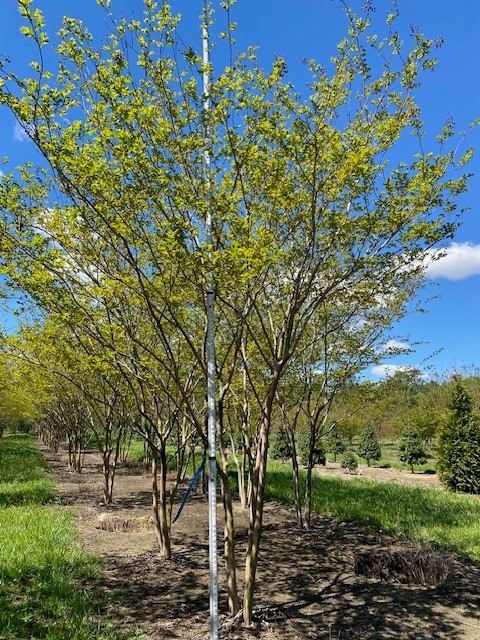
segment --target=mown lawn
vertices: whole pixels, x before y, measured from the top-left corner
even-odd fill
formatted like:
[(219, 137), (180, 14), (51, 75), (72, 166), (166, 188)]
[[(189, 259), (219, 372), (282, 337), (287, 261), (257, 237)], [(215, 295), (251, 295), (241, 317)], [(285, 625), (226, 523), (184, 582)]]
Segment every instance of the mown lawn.
[[(480, 497), (437, 490), (376, 481), (364, 478), (346, 480), (338, 477), (323, 477), (315, 475), (313, 481), (313, 511), (332, 516), (340, 520), (355, 522), (359, 525), (387, 532), (423, 543), (438, 545), (480, 561)], [(286, 503), (292, 503), (294, 497), (291, 470), (287, 464), (269, 460), (266, 497)]]
[(121, 638), (108, 627), (99, 625), (98, 613), (102, 604), (98, 594), (88, 590), (88, 581), (99, 569), (97, 562), (76, 545), (76, 534), (72, 511), (53, 504), (53, 483), (47, 478), (43, 457), (29, 439), (23, 436), (6, 436), (0, 442), (0, 640), (110, 640)]

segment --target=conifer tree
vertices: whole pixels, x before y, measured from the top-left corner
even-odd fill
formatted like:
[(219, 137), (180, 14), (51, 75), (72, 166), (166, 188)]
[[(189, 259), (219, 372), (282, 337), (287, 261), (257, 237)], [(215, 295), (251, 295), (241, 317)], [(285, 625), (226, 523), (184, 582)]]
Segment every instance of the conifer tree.
[[(310, 430), (307, 426), (300, 429), (298, 436), (298, 451), (301, 463), (307, 465), (310, 452)], [(313, 463), (316, 464), (324, 465), (326, 461), (324, 447), (321, 440), (317, 438), (313, 451)]]
[(345, 443), (343, 439), (336, 426), (332, 426), (326, 438), (325, 445), (326, 443), (326, 449), (328, 453), (332, 454), (334, 458), (335, 463), (338, 455), (344, 453), (346, 449)]
[(364, 458), (370, 467), (370, 460), (379, 460), (381, 456), (381, 449), (379, 441), (373, 429), (371, 428), (367, 428), (362, 432), (360, 442), (358, 448), (358, 453), (360, 457)]
[(270, 449), (270, 457), (273, 459), (277, 459), (284, 460), (290, 458), (292, 449), (288, 434), (284, 429), (280, 428), (274, 432)]
[(480, 426), (473, 412), (472, 399), (461, 381), (457, 379), (452, 394), (450, 406), (450, 416), (440, 435), (437, 452), (437, 468), (440, 479), (450, 490), (476, 494), (480, 493)]
[(356, 457), (353, 453), (347, 452), (342, 455), (340, 462), (342, 468), (348, 470), (350, 474), (356, 474), (358, 467), (358, 461)]
[(399, 459), (409, 465), (413, 474), (415, 464), (423, 464), (427, 461), (427, 457), (422, 440), (418, 433), (408, 426), (403, 433), (399, 446), (400, 454)]

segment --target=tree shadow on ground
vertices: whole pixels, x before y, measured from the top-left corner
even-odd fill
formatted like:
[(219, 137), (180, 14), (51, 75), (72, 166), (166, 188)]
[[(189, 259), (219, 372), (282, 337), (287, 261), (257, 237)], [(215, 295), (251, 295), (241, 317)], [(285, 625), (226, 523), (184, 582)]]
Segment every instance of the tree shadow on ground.
[[(293, 524), (293, 514), (283, 507), (269, 504), (267, 511), (258, 575), (258, 589), (255, 600), (255, 624), (251, 629), (235, 628), (229, 632), (220, 632), (220, 637), (235, 640), (259, 638), (294, 640), (306, 639), (331, 640), (458, 640), (466, 638), (455, 613), (469, 617), (471, 623), (480, 619), (480, 567), (449, 555), (449, 575), (440, 586), (414, 586), (386, 583), (355, 575), (355, 557), (359, 550), (411, 547), (410, 543), (363, 531), (348, 523), (338, 523), (328, 518), (316, 517), (311, 532), (298, 531)], [(110, 557), (100, 586), (114, 594), (115, 612), (127, 621), (141, 621), (153, 638), (208, 638), (208, 545), (203, 542), (205, 521), (198, 522), (192, 531), (186, 518), (183, 529), (176, 534), (174, 558), (170, 561), (161, 560), (155, 551), (127, 557)], [(197, 496), (190, 506), (190, 515), (205, 515), (204, 500)], [(221, 570), (220, 612), (224, 620), (226, 598)], [(238, 551), (241, 558), (246, 535), (244, 527), (238, 535)]]
[(120, 617), (127, 627), (139, 623), (157, 638), (185, 638), (185, 623), (192, 628), (205, 623), (209, 606), (209, 592), (204, 578), (208, 573), (208, 545), (189, 545), (188, 550), (178, 553), (170, 560), (161, 559), (156, 551), (149, 551), (138, 555), (126, 557), (110, 557), (103, 575), (95, 581), (95, 586), (110, 593), (109, 616), (114, 612), (115, 618)]
[[(411, 543), (322, 516), (314, 516), (311, 531), (298, 531), (292, 509), (270, 501), (265, 507), (264, 526), (258, 569), (258, 586), (255, 597), (255, 625), (249, 629), (238, 627), (220, 631), (221, 640), (328, 640), (478, 640), (480, 636), (480, 566), (445, 552), (449, 573), (444, 583), (430, 587), (385, 583), (354, 574), (357, 554), (380, 549), (411, 549)], [(110, 595), (111, 603), (101, 614), (125, 631), (140, 626), (148, 639), (180, 640), (208, 638), (209, 595), (208, 590), (208, 503), (199, 490), (193, 493), (180, 519), (173, 527), (173, 560), (165, 561), (158, 556), (153, 531), (146, 548), (145, 541), (150, 534), (114, 534), (97, 530), (97, 514), (106, 510), (98, 505), (98, 474), (88, 472), (89, 481), (74, 487), (67, 482), (73, 475), (61, 476), (63, 496), (68, 495), (86, 511), (81, 532), (89, 549), (104, 556), (105, 574), (91, 583)], [(121, 473), (114, 510), (119, 515), (150, 515), (149, 479)], [(248, 517), (246, 512), (236, 504), (238, 581), (241, 592)], [(225, 578), (222, 561), (219, 557), (220, 605), (221, 622), (226, 616)], [(222, 513), (218, 506), (219, 555), (222, 548)], [(96, 506), (83, 507), (89, 501), (92, 506), (92, 496), (96, 496)]]
[[(325, 517), (317, 517), (311, 532), (297, 532), (287, 523), (266, 527), (263, 543), (258, 598), (275, 603), (289, 625), (284, 624), (284, 638), (382, 639), (451, 640), (465, 637), (453, 612), (456, 608), (469, 618), (480, 619), (480, 592), (478, 588), (480, 577), (480, 568), (472, 563), (464, 563), (452, 556), (448, 559), (450, 572), (444, 583), (438, 586), (413, 586), (380, 582), (355, 575), (355, 555), (362, 549), (398, 547), (401, 543), (407, 548), (411, 544), (388, 537), (362, 531), (348, 523), (339, 523)], [(288, 625), (294, 632), (288, 633)]]

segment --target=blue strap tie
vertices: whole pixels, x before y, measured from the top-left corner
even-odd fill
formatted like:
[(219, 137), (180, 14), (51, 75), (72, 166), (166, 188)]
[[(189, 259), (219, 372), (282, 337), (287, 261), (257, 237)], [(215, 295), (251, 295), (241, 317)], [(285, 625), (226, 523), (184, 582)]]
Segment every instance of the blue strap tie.
[(172, 523), (173, 524), (178, 520), (189, 497), (191, 493), (203, 472), (205, 466), (206, 460), (206, 451), (205, 449), (203, 456), (201, 464), (192, 478), (188, 487), (184, 495), (178, 510)]

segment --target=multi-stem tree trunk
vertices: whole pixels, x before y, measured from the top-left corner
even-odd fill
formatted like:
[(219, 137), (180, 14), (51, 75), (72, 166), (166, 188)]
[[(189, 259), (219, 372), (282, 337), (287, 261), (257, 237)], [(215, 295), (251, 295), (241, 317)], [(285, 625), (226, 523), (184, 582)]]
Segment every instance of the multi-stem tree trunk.
[(144, 440), (143, 445), (144, 450), (143, 455), (143, 472), (146, 477), (151, 473), (153, 457), (152, 453), (152, 449), (148, 441)]
[(77, 434), (68, 434), (68, 447), (69, 465), (76, 473), (81, 473), (83, 464), (83, 459), (85, 451), (83, 442), (82, 437)]
[(74, 453), (75, 449), (73, 435), (72, 437), (69, 433), (68, 436), (68, 463), (70, 468), (75, 470), (75, 462)]
[(113, 500), (113, 490), (117, 466), (120, 455), (121, 447), (125, 430), (125, 425), (116, 421), (113, 415), (112, 406), (109, 405), (107, 415), (101, 417), (101, 428), (96, 423), (96, 416), (92, 414), (90, 416), (91, 428), (94, 435), (97, 448), (101, 451), (102, 458), (103, 488), (103, 500), (105, 505), (111, 505)]
[(252, 467), (250, 446), (247, 434), (243, 434), (242, 441), (241, 451), (238, 451), (238, 447), (234, 440), (233, 434), (230, 436), (231, 448), (237, 472), (238, 491), (240, 503), (243, 509), (247, 509), (250, 503), (251, 483), (251, 469)]
[[(302, 500), (300, 482), (300, 471), (298, 462), (298, 458), (296, 434), (301, 408), (301, 401), (297, 403), (295, 408), (291, 407), (287, 407), (285, 401), (279, 398), (283, 424), (283, 428), (288, 438), (291, 455), (292, 469), (294, 485), (294, 502), (297, 525), (301, 530), (303, 528), (302, 505)], [(289, 415), (293, 408), (293, 416)]]
[(112, 468), (111, 459), (112, 449), (107, 449), (102, 452), (102, 460), (103, 482), (103, 497), (105, 505), (111, 505), (113, 500), (113, 488), (115, 471), (115, 467)]
[(60, 436), (57, 434), (53, 434), (48, 444), (49, 448), (52, 452), (57, 453), (59, 449), (60, 443)]
[(261, 428), (257, 444), (257, 453), (253, 475), (248, 538), (245, 571), (244, 600), (243, 604), (244, 614), (244, 621), (247, 626), (251, 626), (253, 607), (253, 598), (256, 580), (256, 574), (262, 530), (263, 519), (264, 497), (269, 432), (270, 428), (270, 417), (265, 415)]
[(244, 623), (248, 626), (252, 624), (253, 602), (256, 580), (256, 575), (262, 531), (267, 462), (268, 446), (272, 420), (272, 412), (273, 404), (279, 382), (282, 369), (278, 366), (274, 372), (267, 395), (263, 411), (263, 416), (257, 440), (255, 463), (253, 471), (248, 537), (245, 570), (245, 578), (243, 608)]
[(228, 474), (228, 461), (222, 439), (220, 439), (220, 447), (221, 462), (220, 475), (222, 483), (222, 494), (225, 520), (224, 527), (224, 555), (226, 572), (228, 605), (230, 614), (235, 615), (240, 609), (240, 601), (238, 595), (236, 572), (235, 539), (234, 517), (233, 508), (232, 492)]
[(225, 445), (224, 430), (224, 403), (226, 394), (228, 389), (228, 385), (224, 385), (220, 390), (218, 401), (217, 426), (220, 457), (220, 467), (219, 471), (222, 484), (222, 493), (224, 512), (224, 555), (227, 585), (227, 592), (229, 613), (234, 616), (240, 609), (240, 601), (238, 595), (236, 572), (235, 535), (233, 505), (232, 493), (228, 471), (228, 458)]
[(160, 445), (157, 450), (153, 452), (152, 463), (152, 503), (155, 531), (156, 536), (161, 556), (166, 559), (171, 559), (171, 546), (170, 523), (167, 511), (167, 501), (166, 497), (167, 479), (167, 466), (166, 447), (164, 442), (160, 442)]
[(300, 468), (299, 470), (297, 451), (294, 433), (290, 433), (291, 445), (291, 455), (294, 485), (295, 499), (295, 512), (297, 525), (301, 530), (303, 527), (302, 507), (301, 500), (300, 477)]
[(323, 433), (328, 415), (328, 404), (326, 401), (322, 406), (318, 407), (314, 414), (310, 424), (310, 431), (309, 450), (306, 474), (304, 505), (304, 511), (303, 526), (309, 531), (311, 527), (312, 494), (312, 477), (315, 460), (314, 461), (315, 452), (320, 435)]
[(105, 505), (111, 505), (113, 501), (113, 491), (116, 472), (118, 461), (120, 457), (122, 440), (123, 438), (123, 431), (121, 428), (116, 437), (115, 442), (111, 442), (109, 447), (105, 446), (102, 452), (104, 485), (103, 489), (104, 501)]
[(304, 509), (303, 525), (305, 529), (310, 530), (311, 528), (311, 516), (312, 494), (312, 474), (314, 463), (313, 459), (314, 451), (313, 447), (316, 445), (310, 445), (308, 460), (307, 464), (305, 486)]

